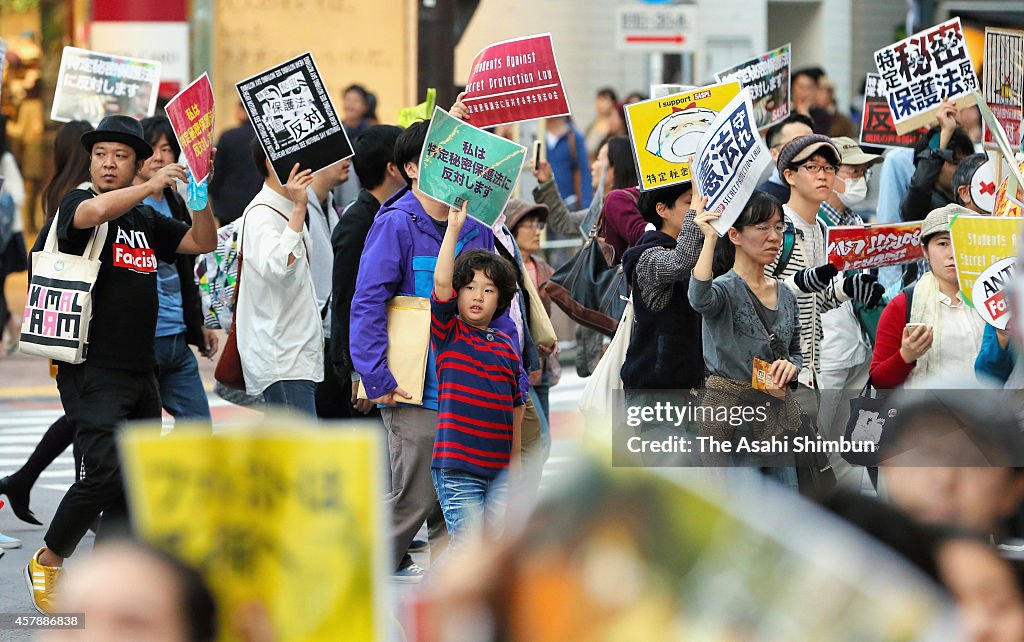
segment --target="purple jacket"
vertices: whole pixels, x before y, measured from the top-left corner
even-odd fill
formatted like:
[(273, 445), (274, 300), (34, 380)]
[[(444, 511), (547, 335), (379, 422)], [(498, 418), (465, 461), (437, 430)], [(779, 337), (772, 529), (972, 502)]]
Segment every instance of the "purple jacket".
[[(443, 237), (410, 189), (406, 188), (384, 203), (369, 232), (361, 258), (350, 317), (350, 352), (354, 368), (359, 374), (370, 398), (375, 398), (395, 389), (397, 384), (386, 363), (387, 336), (386, 327), (386, 301), (397, 295), (429, 297), (433, 289), (434, 268)], [(494, 233), (479, 221), (468, 217), (460, 233), (456, 254), (473, 249), (494, 250)], [(426, 371), (423, 407), (437, 410), (437, 382), (434, 354), (430, 349)], [(492, 321), (491, 326), (507, 335), (518, 345), (518, 332), (507, 312)], [(525, 399), (528, 387), (527, 375), (521, 371), (520, 386)]]

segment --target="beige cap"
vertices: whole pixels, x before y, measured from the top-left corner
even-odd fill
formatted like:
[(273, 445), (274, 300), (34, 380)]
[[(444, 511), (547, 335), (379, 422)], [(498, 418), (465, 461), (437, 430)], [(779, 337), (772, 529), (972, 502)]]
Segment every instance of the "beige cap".
[(841, 156), (841, 164), (848, 165), (856, 165), (873, 164), (883, 160), (883, 156), (876, 154), (871, 154), (864, 152), (857, 142), (848, 137), (840, 137), (836, 138), (832, 138), (832, 142), (840, 152)]
[(960, 214), (971, 215), (977, 214), (969, 210), (962, 206), (951, 203), (931, 211), (923, 221), (921, 234), (922, 244), (930, 236), (939, 233), (949, 231), (949, 220), (953, 217)]

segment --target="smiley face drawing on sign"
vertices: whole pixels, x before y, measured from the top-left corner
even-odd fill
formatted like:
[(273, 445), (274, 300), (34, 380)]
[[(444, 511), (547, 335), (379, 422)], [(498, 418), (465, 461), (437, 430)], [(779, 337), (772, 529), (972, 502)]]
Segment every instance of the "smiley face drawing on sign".
[(697, 107), (691, 104), (685, 108), (677, 109), (657, 123), (649, 136), (645, 149), (649, 152), (671, 163), (686, 164), (695, 153), (701, 137), (717, 115), (716, 111), (710, 109)]

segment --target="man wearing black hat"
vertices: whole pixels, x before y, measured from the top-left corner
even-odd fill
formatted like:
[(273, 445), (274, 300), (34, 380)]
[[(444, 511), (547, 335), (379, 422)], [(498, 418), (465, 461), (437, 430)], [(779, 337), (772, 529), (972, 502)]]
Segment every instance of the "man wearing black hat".
[(64, 559), (70, 556), (96, 517), (104, 514), (100, 536), (127, 523), (127, 508), (115, 441), (117, 427), (126, 420), (159, 419), (161, 408), (155, 374), (154, 339), (157, 316), (157, 259), (173, 262), (176, 254), (199, 254), (216, 248), (216, 226), (209, 207), (194, 214), (192, 227), (161, 215), (140, 202), (187, 178), (183, 166), (167, 164), (143, 184), (131, 185), (143, 161), (153, 153), (137, 120), (120, 115), (104, 118), (96, 129), (83, 135), (82, 142), (89, 152), (92, 189), (75, 189), (63, 198), (55, 221), (60, 252), (81, 255), (97, 227), (106, 224), (106, 235), (100, 255), (101, 266), (93, 291), (93, 311), (86, 362), (79, 364), (58, 363), (57, 382), (65, 412), (76, 426), (75, 447), (81, 455), (81, 477), (68, 491), (57, 509), (44, 540), (46, 545), (33, 556), (25, 571), (35, 607), (42, 612), (51, 612), (55, 585)]

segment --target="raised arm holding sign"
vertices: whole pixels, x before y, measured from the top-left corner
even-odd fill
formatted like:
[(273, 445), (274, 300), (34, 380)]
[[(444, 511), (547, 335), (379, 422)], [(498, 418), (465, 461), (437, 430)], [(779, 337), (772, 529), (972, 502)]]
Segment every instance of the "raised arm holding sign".
[(214, 96), (208, 75), (204, 73), (175, 96), (167, 103), (165, 110), (195, 183), (201, 183), (208, 178), (212, 165), (211, 151), (213, 146), (212, 137), (214, 118)]

